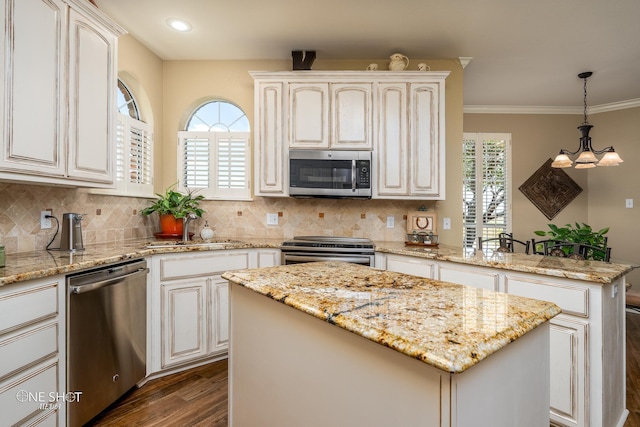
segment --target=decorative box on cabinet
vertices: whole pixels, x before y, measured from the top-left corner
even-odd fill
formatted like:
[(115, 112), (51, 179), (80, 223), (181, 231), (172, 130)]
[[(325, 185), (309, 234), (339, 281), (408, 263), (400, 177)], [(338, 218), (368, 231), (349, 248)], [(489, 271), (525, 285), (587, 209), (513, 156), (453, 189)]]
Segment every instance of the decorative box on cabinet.
[(6, 102), (1, 106), (2, 153), (0, 157), (0, 178), (9, 180), (83, 186), (109, 186), (113, 181), (115, 146), (115, 90), (117, 78), (117, 37), (125, 31), (88, 2), (77, 0), (4, 0), (1, 4), (0, 38), (3, 48), (4, 65), (0, 69), (0, 79), (3, 84)]
[(51, 425), (64, 425), (66, 420), (66, 407), (64, 402), (49, 402), (51, 393), (62, 395), (66, 392), (65, 379), (65, 322), (64, 318), (65, 290), (64, 277), (53, 277), (14, 284), (0, 287), (0, 368), (0, 412), (5, 425), (34, 425), (43, 423)]

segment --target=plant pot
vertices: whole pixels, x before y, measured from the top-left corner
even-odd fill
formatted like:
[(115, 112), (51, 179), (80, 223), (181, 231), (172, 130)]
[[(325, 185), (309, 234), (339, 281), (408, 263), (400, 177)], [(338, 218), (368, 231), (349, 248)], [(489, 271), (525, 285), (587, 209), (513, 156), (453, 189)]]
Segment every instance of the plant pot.
[(161, 234), (169, 236), (182, 236), (183, 230), (183, 219), (181, 218), (177, 219), (173, 214), (160, 214), (160, 226)]

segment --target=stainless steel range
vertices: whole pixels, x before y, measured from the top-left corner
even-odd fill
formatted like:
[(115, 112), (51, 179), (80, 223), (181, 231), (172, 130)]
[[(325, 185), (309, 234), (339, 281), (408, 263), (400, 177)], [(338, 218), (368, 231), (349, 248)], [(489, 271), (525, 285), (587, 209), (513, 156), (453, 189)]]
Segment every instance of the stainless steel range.
[(282, 257), (282, 264), (286, 265), (299, 263), (323, 261), (342, 261), (355, 263), (373, 267), (374, 265), (374, 254), (375, 246), (370, 239), (362, 238), (334, 237), (328, 236), (296, 236), (292, 240), (284, 241), (281, 247)]

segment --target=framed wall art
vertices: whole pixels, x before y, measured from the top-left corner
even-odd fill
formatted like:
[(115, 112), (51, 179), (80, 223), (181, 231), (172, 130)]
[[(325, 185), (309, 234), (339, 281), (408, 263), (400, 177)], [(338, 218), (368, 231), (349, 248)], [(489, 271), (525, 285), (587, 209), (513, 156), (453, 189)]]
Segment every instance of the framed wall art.
[(551, 220), (582, 192), (582, 188), (565, 172), (561, 169), (551, 167), (552, 159), (548, 159), (544, 164), (519, 187), (519, 189), (531, 203), (539, 209), (544, 214), (547, 219)]
[(412, 234), (414, 231), (418, 233), (430, 233), (437, 234), (437, 213), (433, 211), (410, 211), (407, 215), (407, 234)]

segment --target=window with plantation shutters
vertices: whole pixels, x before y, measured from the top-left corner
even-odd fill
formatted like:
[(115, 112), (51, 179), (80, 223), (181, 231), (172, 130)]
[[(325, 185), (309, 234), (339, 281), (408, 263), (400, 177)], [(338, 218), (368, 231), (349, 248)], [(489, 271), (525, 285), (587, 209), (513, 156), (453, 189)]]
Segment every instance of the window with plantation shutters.
[(178, 133), (178, 170), (180, 186), (183, 190), (196, 190), (208, 199), (241, 200), (250, 200), (250, 163), (249, 125), (245, 114), (236, 105), (223, 101), (210, 101), (196, 109), (187, 123), (187, 130)]
[(153, 197), (153, 127), (140, 119), (140, 112), (132, 93), (123, 81), (119, 79), (117, 89), (116, 140), (114, 170), (115, 168), (114, 189), (92, 189), (92, 193), (139, 197)]
[(463, 243), (465, 248), (477, 248), (477, 238), (481, 236), (486, 239), (497, 237), (499, 233), (511, 232), (511, 135), (507, 133), (464, 133), (463, 144), (463, 211), (464, 239)]
[(127, 195), (136, 196), (153, 196), (152, 165), (152, 158), (153, 140), (151, 127), (147, 124), (131, 117), (118, 113), (117, 117), (115, 177), (116, 190)]
[(181, 187), (185, 189), (198, 189), (198, 194), (202, 194), (208, 199), (250, 200), (248, 168), (249, 150), (249, 134), (242, 132), (195, 132), (183, 131), (178, 133), (180, 158), (178, 167)]

